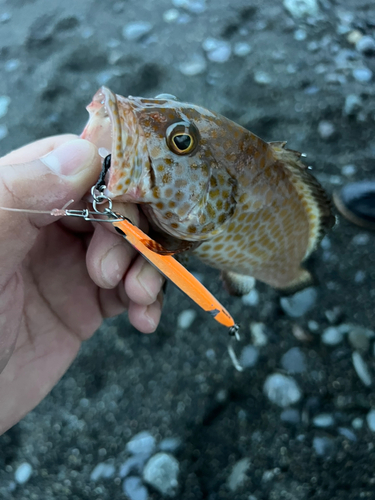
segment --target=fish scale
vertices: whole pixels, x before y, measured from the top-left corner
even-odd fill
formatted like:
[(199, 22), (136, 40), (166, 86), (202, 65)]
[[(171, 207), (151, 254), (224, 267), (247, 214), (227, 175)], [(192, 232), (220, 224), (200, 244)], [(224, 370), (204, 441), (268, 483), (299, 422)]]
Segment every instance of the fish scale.
[(82, 136), (99, 146), (111, 150), (113, 161), (109, 170), (107, 182), (107, 194), (117, 201), (138, 203), (151, 223), (154, 240), (179, 252), (195, 246), (194, 253), (204, 262), (223, 271), (223, 277), (230, 292), (240, 294), (246, 292), (246, 277), (253, 277), (278, 289), (289, 289), (303, 286), (311, 280), (310, 274), (300, 265), (316, 247), (322, 235), (334, 222), (330, 207), (330, 202), (320, 185), (301, 162), (299, 153), (285, 149), (285, 142), (268, 143), (223, 116), (198, 106), (166, 98), (147, 99), (139, 97), (122, 97), (103, 87), (97, 92), (88, 108), (90, 118)]

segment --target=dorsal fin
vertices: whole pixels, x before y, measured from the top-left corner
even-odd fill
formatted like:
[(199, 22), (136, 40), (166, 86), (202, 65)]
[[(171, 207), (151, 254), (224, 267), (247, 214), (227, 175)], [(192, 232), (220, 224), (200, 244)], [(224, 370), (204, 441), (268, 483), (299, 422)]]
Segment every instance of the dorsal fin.
[(285, 148), (286, 142), (273, 142), (269, 145), (273, 148), (275, 158), (279, 161), (291, 172), (294, 185), (301, 197), (310, 209), (308, 215), (312, 229), (313, 228), (306, 257), (314, 250), (328, 230), (332, 228), (335, 223), (335, 218), (332, 212), (332, 202), (323, 188), (315, 177), (311, 174), (306, 165), (301, 162), (301, 153), (291, 150)]

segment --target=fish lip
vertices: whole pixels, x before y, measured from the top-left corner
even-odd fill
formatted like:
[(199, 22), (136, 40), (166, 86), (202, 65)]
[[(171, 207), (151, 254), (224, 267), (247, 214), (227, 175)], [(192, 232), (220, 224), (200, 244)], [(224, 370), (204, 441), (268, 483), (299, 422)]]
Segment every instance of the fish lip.
[[(144, 149), (144, 135), (134, 110), (132, 100), (115, 94), (109, 88), (102, 86), (94, 95), (92, 101), (87, 107), (90, 117), (81, 137), (94, 143), (98, 148), (102, 147), (111, 152), (111, 165), (106, 176), (106, 195), (119, 201), (139, 202), (141, 197), (152, 185), (151, 175), (150, 171), (152, 167), (149, 158)], [(125, 184), (125, 179), (130, 179), (130, 183)]]

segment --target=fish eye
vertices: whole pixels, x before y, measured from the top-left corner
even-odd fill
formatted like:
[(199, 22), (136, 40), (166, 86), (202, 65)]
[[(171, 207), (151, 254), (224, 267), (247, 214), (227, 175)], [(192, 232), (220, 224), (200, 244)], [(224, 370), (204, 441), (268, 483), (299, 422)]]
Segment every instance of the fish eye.
[(198, 130), (194, 124), (186, 122), (180, 122), (173, 124), (167, 129), (166, 138), (167, 144), (170, 150), (175, 153), (179, 155), (185, 155), (190, 153), (194, 151), (198, 145), (199, 139), (199, 135)]

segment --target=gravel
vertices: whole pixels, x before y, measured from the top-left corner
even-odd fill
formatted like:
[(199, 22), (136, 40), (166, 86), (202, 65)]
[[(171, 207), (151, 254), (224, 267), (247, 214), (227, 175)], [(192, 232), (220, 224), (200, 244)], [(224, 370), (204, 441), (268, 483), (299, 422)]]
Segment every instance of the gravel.
[(161, 452), (153, 456), (147, 463), (143, 472), (143, 477), (144, 481), (152, 486), (162, 494), (168, 496), (175, 496), (178, 484), (179, 464), (176, 458), (169, 454)]
[(271, 402), (281, 407), (286, 407), (296, 403), (301, 399), (302, 393), (296, 381), (292, 378), (279, 373), (275, 373), (268, 376), (264, 385), (264, 392), (265, 394)]

